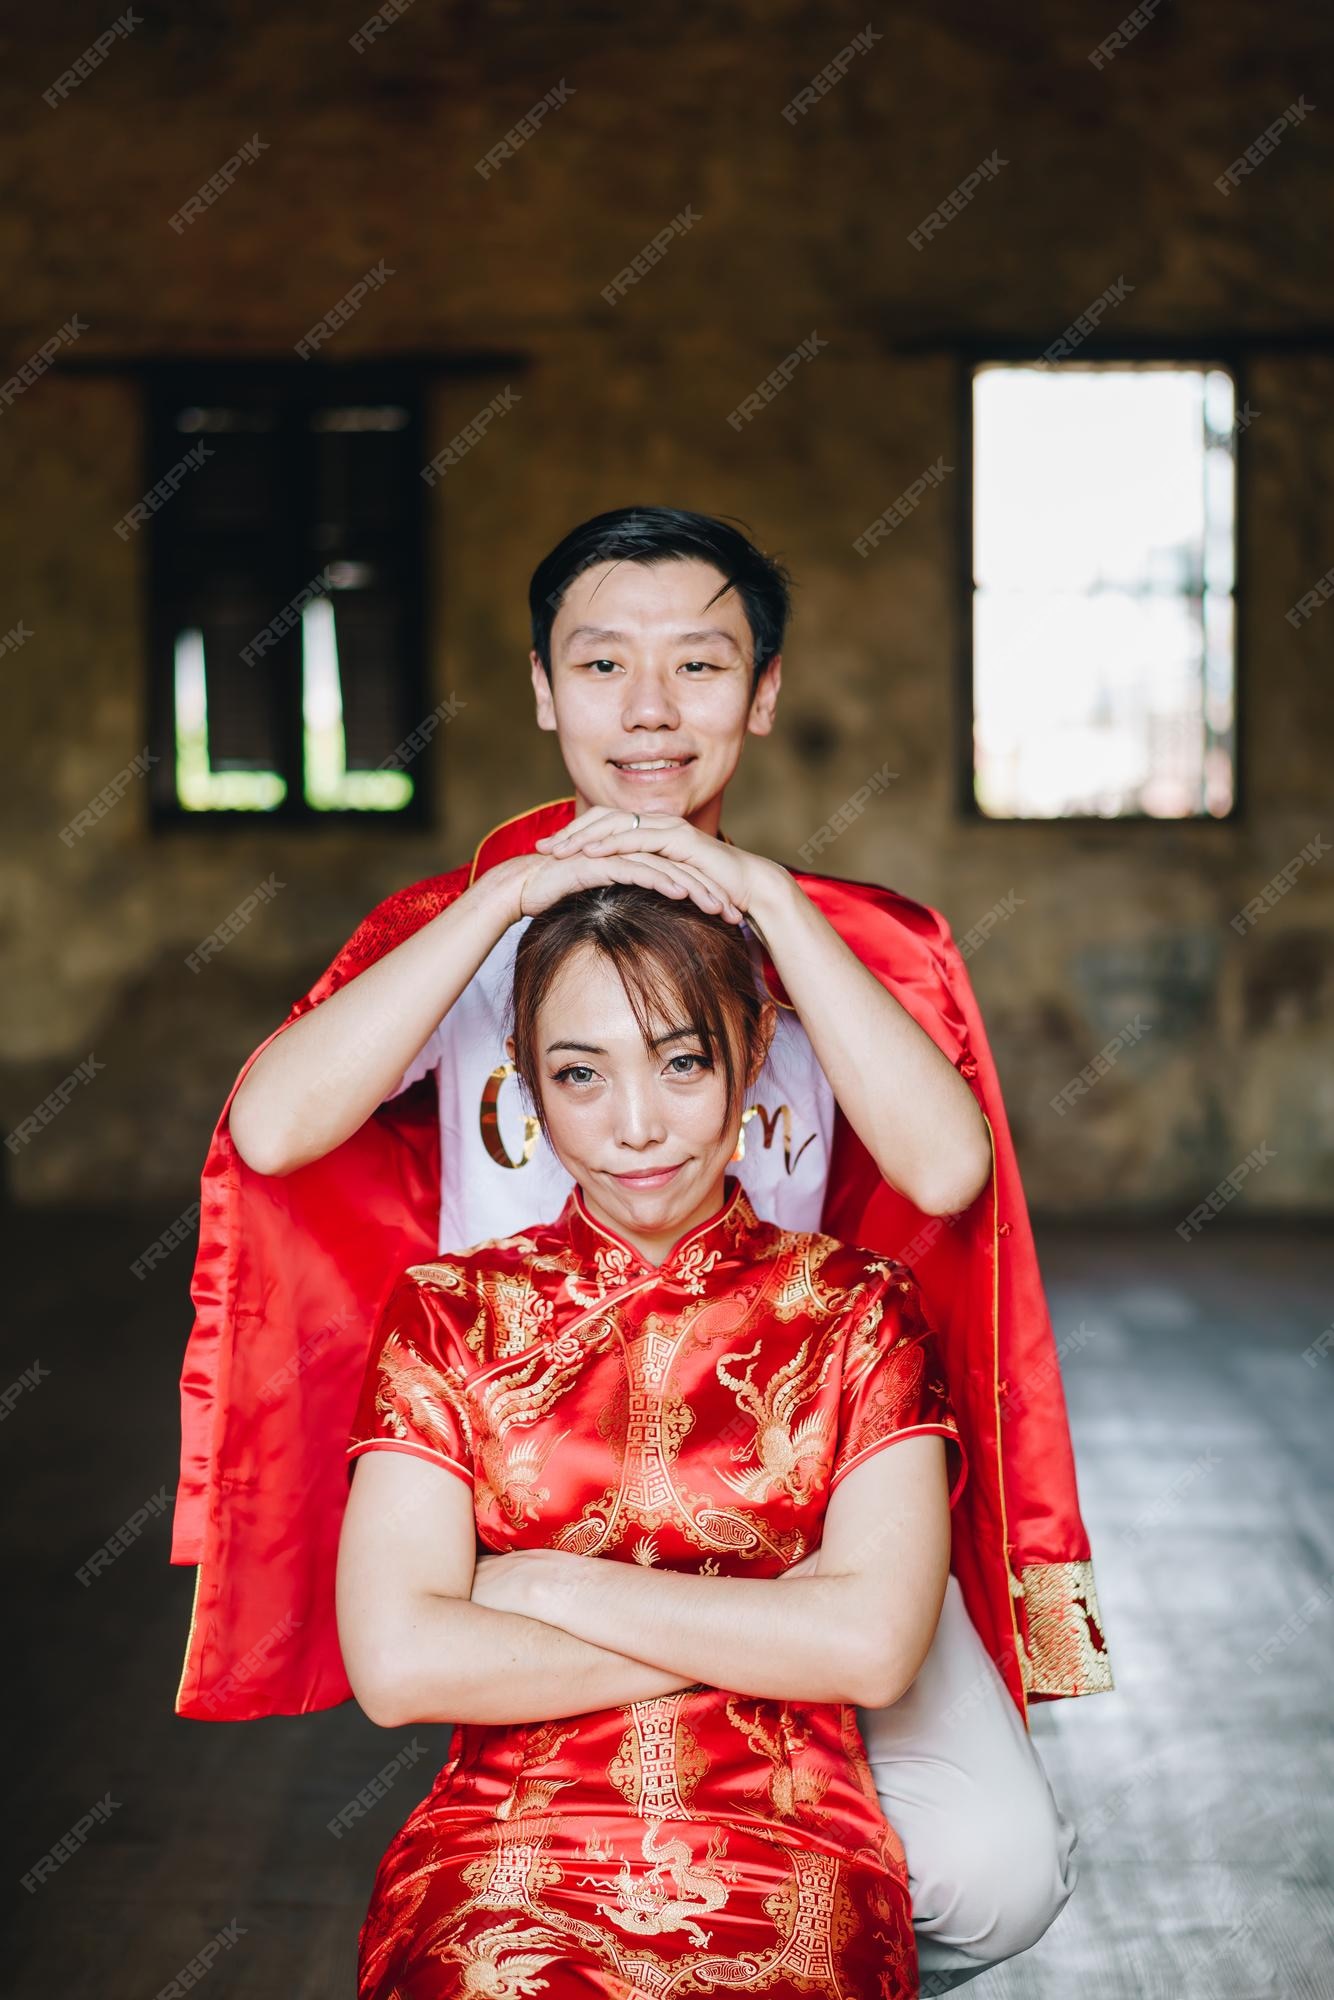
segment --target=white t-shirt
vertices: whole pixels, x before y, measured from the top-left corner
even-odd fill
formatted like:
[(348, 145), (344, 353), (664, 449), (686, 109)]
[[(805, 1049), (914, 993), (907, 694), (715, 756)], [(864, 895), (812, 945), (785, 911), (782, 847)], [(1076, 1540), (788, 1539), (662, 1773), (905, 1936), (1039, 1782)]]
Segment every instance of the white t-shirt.
[[(432, 1070), (436, 1071), (442, 1161), (449, 1163), (443, 1178), (437, 1247), (442, 1254), (512, 1233), (534, 1223), (554, 1221), (568, 1196), (573, 1182), (526, 1109), (504, 1047), (517, 943), (530, 918), (508, 928), (386, 1099), (391, 1100)], [(745, 1107), (740, 1158), (730, 1163), (760, 1217), (794, 1230), (820, 1230), (836, 1113), (834, 1097), (796, 1013), (781, 1007), (768, 1058)]]

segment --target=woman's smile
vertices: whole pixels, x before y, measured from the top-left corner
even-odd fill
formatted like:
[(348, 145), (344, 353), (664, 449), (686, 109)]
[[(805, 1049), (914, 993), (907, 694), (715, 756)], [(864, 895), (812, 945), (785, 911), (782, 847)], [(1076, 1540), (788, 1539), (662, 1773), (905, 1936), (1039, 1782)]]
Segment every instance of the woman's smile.
[(679, 1162), (674, 1165), (652, 1169), (638, 1170), (627, 1173), (613, 1173), (609, 1176), (624, 1188), (654, 1189), (664, 1186), (679, 1172), (686, 1162)]

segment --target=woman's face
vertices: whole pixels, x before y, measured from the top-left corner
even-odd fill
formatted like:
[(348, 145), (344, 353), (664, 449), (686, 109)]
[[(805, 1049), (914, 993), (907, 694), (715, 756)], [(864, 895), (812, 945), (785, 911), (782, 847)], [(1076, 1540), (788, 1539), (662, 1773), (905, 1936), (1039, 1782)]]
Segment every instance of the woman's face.
[[(655, 1048), (648, 1048), (613, 963), (590, 945), (582, 945), (565, 960), (536, 1016), (536, 1070), (544, 1115), (554, 1150), (582, 1190), (590, 1212), (658, 1262), (679, 1238), (718, 1210), (723, 1198), (723, 1175), (737, 1145), (742, 1105), (723, 1130), (726, 1084), (722, 1070), (711, 1067), (701, 1038), (681, 1019), (654, 1020)], [(766, 1043), (774, 1012), (769, 1001), (765, 1019)]]

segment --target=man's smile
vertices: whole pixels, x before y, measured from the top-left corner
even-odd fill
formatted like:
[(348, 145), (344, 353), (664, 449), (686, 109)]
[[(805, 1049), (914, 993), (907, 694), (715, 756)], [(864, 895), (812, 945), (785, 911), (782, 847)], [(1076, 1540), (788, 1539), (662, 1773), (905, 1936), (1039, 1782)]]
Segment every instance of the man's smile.
[(619, 771), (632, 776), (650, 776), (665, 772), (675, 772), (681, 770), (694, 761), (692, 752), (674, 757), (666, 757), (623, 759), (614, 758), (607, 760)]

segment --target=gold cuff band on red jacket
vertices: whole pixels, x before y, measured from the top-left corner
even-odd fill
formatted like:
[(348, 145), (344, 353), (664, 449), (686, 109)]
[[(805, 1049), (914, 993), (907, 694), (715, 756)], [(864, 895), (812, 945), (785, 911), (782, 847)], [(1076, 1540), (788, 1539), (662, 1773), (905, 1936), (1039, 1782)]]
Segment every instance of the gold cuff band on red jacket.
[(1032, 1697), (1069, 1697), (1112, 1690), (1114, 1686), (1109, 1656), (1106, 1651), (1092, 1567), (1088, 1561), (1023, 1565), (1015, 1582), (1016, 1609), (1022, 1637), (1021, 1663), (1025, 1692)]

